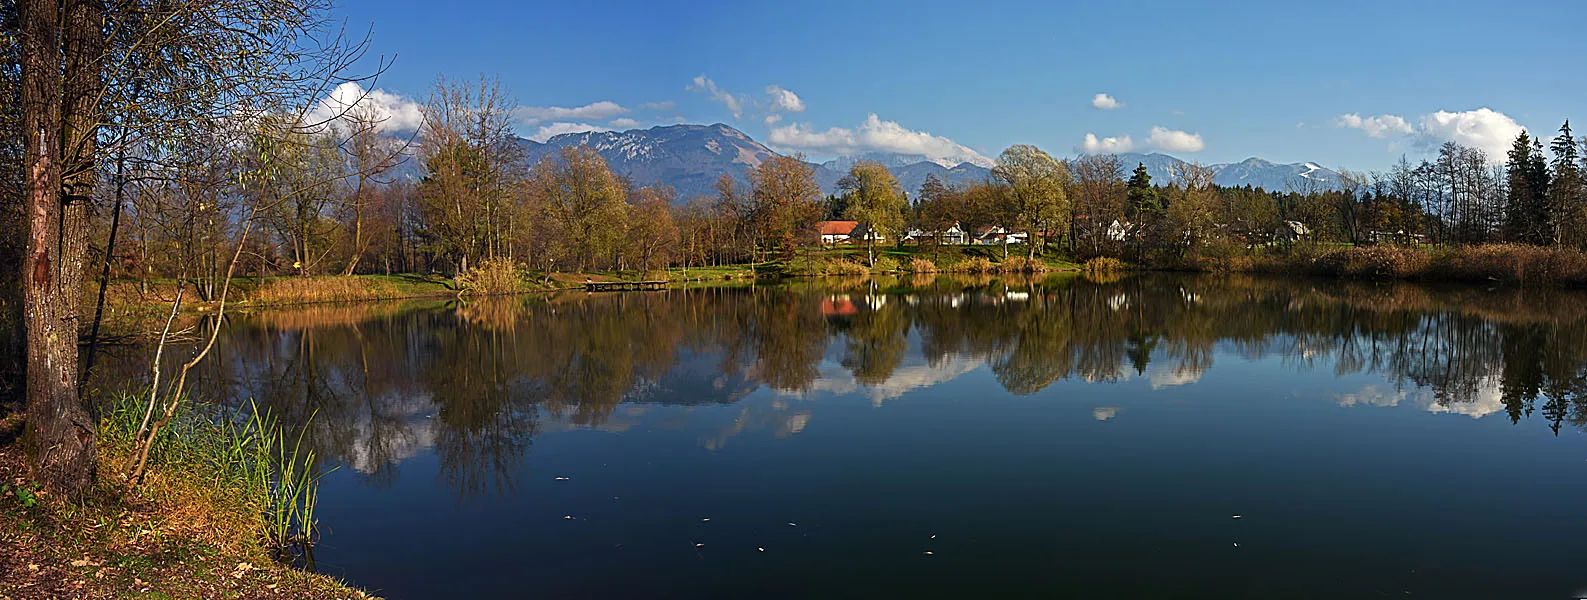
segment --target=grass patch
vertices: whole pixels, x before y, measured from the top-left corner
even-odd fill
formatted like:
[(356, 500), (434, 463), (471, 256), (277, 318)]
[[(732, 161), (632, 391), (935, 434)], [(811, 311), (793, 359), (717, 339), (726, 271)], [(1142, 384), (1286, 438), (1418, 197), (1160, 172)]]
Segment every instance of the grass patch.
[[(101, 478), (93, 493), (82, 503), (67, 502), (30, 487), (19, 441), (0, 448), (0, 548), (0, 596), (14, 598), (364, 598), (370, 596), (326, 576), (280, 566), (270, 556), (269, 510), (280, 503), (271, 499), (265, 477), (281, 477), (277, 471), (247, 466), (265, 464), (249, 453), (281, 448), (248, 442), (244, 429), (262, 424), (248, 418), (232, 426), (195, 412), (180, 418), (157, 443), (144, 485), (132, 489), (120, 476), (132, 459), (133, 402), (124, 400), (106, 411), (98, 439)], [(21, 415), (13, 414), (0, 424), (0, 429), (21, 427)]]

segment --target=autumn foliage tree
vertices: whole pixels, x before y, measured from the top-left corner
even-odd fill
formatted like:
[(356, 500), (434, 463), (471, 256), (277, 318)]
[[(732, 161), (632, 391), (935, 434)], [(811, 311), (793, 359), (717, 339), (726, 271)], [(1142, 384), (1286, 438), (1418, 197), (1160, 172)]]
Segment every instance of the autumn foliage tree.
[(992, 171), (992, 176), (1004, 189), (1010, 222), (1004, 225), (1026, 233), (1028, 258), (1033, 260), (1037, 251), (1036, 237), (1066, 230), (1070, 207), (1066, 189), (1071, 180), (1071, 174), (1065, 165), (1037, 147), (1028, 145), (1014, 145), (1004, 151)]
[(895, 240), (902, 236), (904, 223), (905, 197), (901, 187), (888, 168), (879, 162), (862, 160), (855, 163), (850, 170), (838, 183), (846, 199), (845, 217), (857, 222), (857, 226), (864, 234), (868, 264), (875, 266), (874, 243), (878, 236)]
[(806, 233), (810, 231), (820, 214), (821, 190), (814, 177), (814, 167), (800, 156), (775, 156), (756, 166), (749, 172), (751, 205), (750, 212), (754, 233), (760, 245), (768, 251), (775, 250), (782, 258), (791, 258)]

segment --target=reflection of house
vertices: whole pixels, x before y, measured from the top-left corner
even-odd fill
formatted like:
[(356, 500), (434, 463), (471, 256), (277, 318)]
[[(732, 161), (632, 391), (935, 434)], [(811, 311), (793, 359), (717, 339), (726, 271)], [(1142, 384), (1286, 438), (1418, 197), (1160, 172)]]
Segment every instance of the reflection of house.
[(858, 308), (848, 296), (844, 295), (821, 300), (820, 309), (824, 317), (851, 316), (858, 314)]
[(1285, 221), (1274, 231), (1274, 241), (1279, 242), (1295, 242), (1310, 234), (1309, 228), (1303, 223), (1296, 221)]
[(966, 244), (969, 237), (956, 221), (955, 223), (946, 230), (940, 232), (934, 231), (925, 231), (921, 229), (912, 229), (905, 235), (902, 241), (906, 244), (924, 244), (939, 240), (941, 244), (958, 245)]
[(820, 221), (818, 225), (823, 245), (850, 244), (852, 232), (859, 226), (857, 221)]
[(1013, 244), (1020, 244), (1026, 242), (1027, 236), (1024, 232), (1012, 232), (1000, 226), (985, 226), (977, 229), (972, 242), (978, 245), (999, 245), (1004, 243)]

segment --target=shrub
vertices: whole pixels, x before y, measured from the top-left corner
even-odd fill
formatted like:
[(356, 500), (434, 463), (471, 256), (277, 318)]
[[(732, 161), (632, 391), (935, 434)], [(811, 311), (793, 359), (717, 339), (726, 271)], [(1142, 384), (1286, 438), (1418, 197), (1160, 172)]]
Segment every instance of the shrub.
[(875, 259), (875, 265), (871, 270), (875, 272), (893, 272), (900, 270), (900, 264), (897, 259), (887, 256), (880, 256)]
[(916, 257), (912, 259), (909, 265), (909, 271), (919, 274), (934, 273), (938, 271), (937, 265), (930, 260)]
[(1116, 273), (1124, 270), (1124, 263), (1117, 258), (1107, 257), (1096, 257), (1085, 262), (1082, 266), (1082, 271), (1091, 274), (1097, 274)]
[(997, 271), (1001, 273), (1041, 273), (1047, 270), (1046, 265), (1038, 260), (1029, 259), (1024, 257), (1011, 257), (1003, 261), (997, 265)]
[(986, 258), (980, 256), (961, 261), (955, 265), (955, 271), (977, 274), (987, 274), (995, 272), (996, 269), (992, 262)]
[(515, 293), (526, 290), (523, 280), (524, 274), (515, 261), (504, 257), (489, 258), (458, 276), (459, 290), (464, 293), (480, 295)]
[(870, 274), (869, 268), (862, 264), (847, 260), (833, 260), (824, 262), (822, 273), (828, 275), (851, 276), (862, 276)]

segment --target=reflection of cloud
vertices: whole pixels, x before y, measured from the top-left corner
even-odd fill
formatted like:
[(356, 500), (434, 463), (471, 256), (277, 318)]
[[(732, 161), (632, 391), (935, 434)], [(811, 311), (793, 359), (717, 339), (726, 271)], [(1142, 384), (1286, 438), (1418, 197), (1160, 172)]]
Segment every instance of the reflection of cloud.
[(810, 386), (810, 391), (822, 391), (837, 395), (843, 395), (863, 392), (871, 401), (873, 405), (879, 407), (884, 401), (899, 397), (908, 392), (937, 385), (957, 378), (983, 365), (981, 360), (954, 356), (935, 365), (919, 364), (900, 366), (882, 383), (870, 386), (859, 384), (850, 371), (834, 363), (823, 364), (816, 379)]
[(788, 411), (788, 405), (780, 400), (773, 400), (763, 406), (753, 402), (744, 402), (731, 423), (720, 429), (714, 437), (701, 438), (701, 444), (708, 450), (714, 451), (722, 449), (728, 440), (746, 432), (770, 427), (775, 437), (781, 439), (800, 433), (810, 422), (811, 414), (809, 410)]
[(1092, 412), (1093, 417), (1098, 421), (1106, 421), (1115, 417), (1119, 411), (1119, 407), (1095, 407)]
[(1486, 377), (1477, 382), (1474, 393), (1469, 397), (1455, 401), (1440, 403), (1433, 391), (1424, 389), (1413, 390), (1391, 389), (1375, 384), (1370, 384), (1353, 393), (1336, 394), (1335, 399), (1340, 406), (1368, 406), (1391, 407), (1403, 404), (1431, 413), (1453, 413), (1478, 418), (1504, 410), (1501, 385), (1497, 377)]
[(360, 412), (349, 425), (353, 438), (345, 461), (353, 470), (366, 475), (377, 473), (387, 466), (400, 463), (434, 446), (438, 425), (433, 418), (435, 409), (433, 399), (427, 395), (413, 395), (397, 393), (376, 398), (374, 402), (378, 407), (374, 416), (369, 412)]
[(1154, 362), (1148, 366), (1145, 373), (1153, 389), (1185, 385), (1196, 383), (1203, 374), (1203, 369), (1187, 366), (1170, 366), (1161, 362)]

